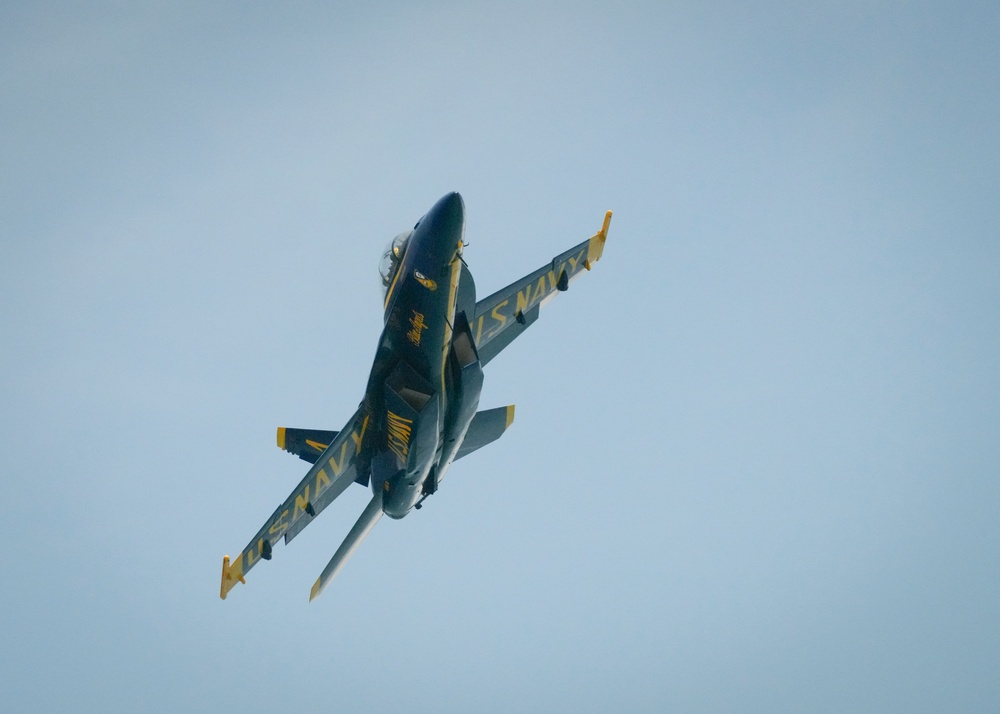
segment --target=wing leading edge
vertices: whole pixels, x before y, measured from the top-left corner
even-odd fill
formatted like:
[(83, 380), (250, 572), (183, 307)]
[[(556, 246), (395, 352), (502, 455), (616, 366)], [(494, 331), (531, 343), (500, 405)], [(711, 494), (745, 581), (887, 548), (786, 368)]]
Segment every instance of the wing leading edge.
[(554, 258), (551, 262), (476, 303), (475, 316), (472, 327), (481, 362), (484, 366), (537, 319), (540, 307), (555, 297), (556, 293), (568, 289), (570, 283), (601, 258), (613, 212), (607, 211), (601, 230), (595, 235)]
[[(223, 600), (238, 581), (245, 583), (244, 575), (261, 559), (270, 560), (274, 543), (283, 537), (287, 544), (355, 480), (367, 478), (367, 474), (359, 474), (357, 459), (368, 426), (369, 418), (360, 407), (342, 431), (338, 432), (316, 459), (312, 467), (288, 497), (274, 512), (244, 549), (234, 559), (224, 556), (220, 594)], [(279, 447), (283, 435), (279, 428)]]

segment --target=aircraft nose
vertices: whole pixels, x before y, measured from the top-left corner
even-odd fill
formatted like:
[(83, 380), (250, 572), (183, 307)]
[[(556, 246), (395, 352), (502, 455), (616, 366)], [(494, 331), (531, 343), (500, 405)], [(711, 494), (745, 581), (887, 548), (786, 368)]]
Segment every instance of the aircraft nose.
[(450, 192), (440, 199), (431, 210), (440, 214), (442, 218), (452, 221), (460, 221), (464, 220), (464, 202), (461, 196), (458, 192)]
[(440, 199), (430, 210), (421, 222), (420, 229), (426, 230), (429, 234), (437, 236), (446, 250), (453, 251), (458, 241), (461, 240), (464, 226), (464, 202), (459, 192), (451, 192)]

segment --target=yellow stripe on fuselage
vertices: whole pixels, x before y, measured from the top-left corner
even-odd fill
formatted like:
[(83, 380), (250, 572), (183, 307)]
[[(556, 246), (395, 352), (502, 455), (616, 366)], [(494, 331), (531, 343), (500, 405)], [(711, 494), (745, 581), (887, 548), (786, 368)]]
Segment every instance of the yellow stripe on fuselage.
[(440, 386), (443, 406), (445, 402), (446, 391), (445, 384), (445, 374), (448, 352), (450, 348), (453, 330), (452, 326), (455, 316), (457, 297), (457, 292), (461, 271), (461, 260), (459, 256), (460, 243), (451, 264), (451, 272), (449, 294), (444, 325), (441, 366), (441, 377)]

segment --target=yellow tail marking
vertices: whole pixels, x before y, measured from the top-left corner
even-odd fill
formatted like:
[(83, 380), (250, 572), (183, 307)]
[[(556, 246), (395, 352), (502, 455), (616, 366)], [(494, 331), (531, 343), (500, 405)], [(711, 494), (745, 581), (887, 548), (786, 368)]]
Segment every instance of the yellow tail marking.
[(328, 445), (318, 442), (310, 440), (306, 440), (306, 444), (310, 446), (318, 451), (322, 452), (326, 449)]
[(507, 405), (505, 431), (511, 425), (514, 419), (515, 405)]
[(278, 427), (277, 430), (277, 438), (276, 436), (277, 445), (280, 449), (285, 450), (286, 436), (286, 428), (282, 427)]

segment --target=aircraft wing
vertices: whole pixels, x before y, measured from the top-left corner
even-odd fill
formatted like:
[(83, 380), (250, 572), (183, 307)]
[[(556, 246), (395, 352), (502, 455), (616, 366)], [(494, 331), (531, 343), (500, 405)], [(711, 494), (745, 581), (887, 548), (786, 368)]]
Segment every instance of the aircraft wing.
[(557, 256), (549, 263), (502, 289), (476, 303), (472, 329), (481, 363), (485, 365), (537, 319), (540, 307), (548, 302), (559, 292), (568, 289), (570, 283), (601, 258), (612, 214), (608, 210), (601, 230), (592, 237)]
[[(357, 458), (370, 419), (362, 406), (351, 418), (347, 424), (330, 442), (318, 457), (310, 470), (288, 497), (274, 512), (244, 549), (231, 562), (229, 556), (224, 557), (220, 595), (224, 600), (228, 592), (238, 582), (245, 582), (244, 575), (261, 559), (271, 559), (273, 545), (283, 536), (286, 544), (317, 516), (321, 511), (359, 477)], [(278, 429), (279, 446), (285, 447), (281, 443), (284, 430)]]

